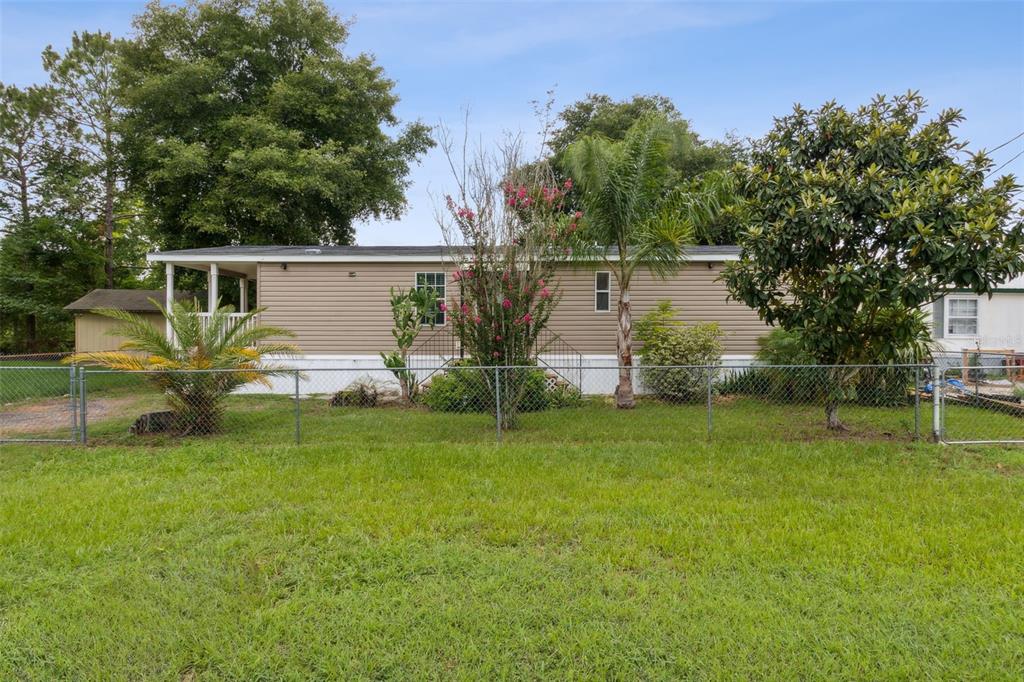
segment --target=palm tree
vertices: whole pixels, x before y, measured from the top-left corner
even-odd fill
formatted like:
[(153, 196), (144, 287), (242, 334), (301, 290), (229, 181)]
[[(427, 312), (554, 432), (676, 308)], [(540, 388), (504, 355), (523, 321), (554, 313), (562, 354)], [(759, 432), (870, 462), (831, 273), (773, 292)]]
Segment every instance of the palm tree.
[(239, 317), (232, 317), (233, 306), (219, 307), (205, 320), (197, 301), (175, 303), (168, 312), (154, 300), (173, 332), (173, 340), (144, 318), (124, 310), (108, 309), (95, 311), (122, 322), (109, 333), (127, 338), (118, 351), (77, 353), (66, 359), (66, 363), (96, 364), (115, 370), (148, 372), (146, 376), (164, 392), (175, 418), (175, 430), (185, 434), (205, 434), (217, 431), (224, 413), (223, 399), (235, 389), (247, 383), (256, 382), (269, 386), (269, 377), (282, 372), (262, 363), (264, 354), (295, 353), (298, 349), (291, 344), (267, 340), (276, 337), (289, 337), (294, 335), (286, 329), (252, 324), (253, 319), (264, 309), (255, 309)]
[(662, 279), (670, 275), (683, 263), (683, 246), (692, 242), (695, 232), (716, 214), (729, 190), (729, 176), (723, 173), (706, 173), (696, 185), (671, 187), (675, 175), (668, 161), (673, 141), (671, 128), (663, 117), (652, 115), (638, 120), (619, 143), (600, 136), (585, 137), (570, 145), (565, 154), (564, 167), (580, 191), (582, 213), (572, 254), (575, 260), (591, 262), (600, 261), (614, 276), (619, 292), (617, 342), (619, 373), (616, 401), (619, 408), (631, 408), (635, 405), (632, 381), (632, 318), (630, 288), (636, 269), (643, 266)]

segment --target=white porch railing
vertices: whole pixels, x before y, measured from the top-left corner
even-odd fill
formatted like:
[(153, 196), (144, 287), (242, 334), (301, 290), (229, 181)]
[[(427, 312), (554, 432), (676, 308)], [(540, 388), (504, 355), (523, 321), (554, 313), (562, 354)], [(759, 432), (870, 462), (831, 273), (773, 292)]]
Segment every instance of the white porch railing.
[[(230, 313), (224, 321), (221, 332), (223, 332), (228, 327), (236, 323), (237, 320), (245, 317), (248, 313)], [(199, 313), (202, 328), (204, 333), (208, 330), (211, 318), (211, 313), (207, 312)], [(246, 329), (256, 326), (259, 322), (259, 315), (252, 317), (245, 325)]]

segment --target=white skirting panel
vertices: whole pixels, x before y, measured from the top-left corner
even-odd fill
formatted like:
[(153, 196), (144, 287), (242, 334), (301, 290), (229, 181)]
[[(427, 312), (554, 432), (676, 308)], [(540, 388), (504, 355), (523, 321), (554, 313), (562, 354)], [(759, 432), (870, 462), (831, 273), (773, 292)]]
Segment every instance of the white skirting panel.
[[(298, 388), (300, 396), (309, 397), (332, 394), (360, 381), (372, 381), (383, 388), (398, 391), (398, 384), (393, 374), (385, 368), (380, 357), (371, 355), (303, 355), (269, 358), (267, 364), (284, 370), (301, 369)], [(582, 369), (558, 367), (554, 370), (572, 384), (581, 384), (582, 392), (587, 395), (612, 395), (617, 381), (617, 358), (613, 355), (584, 355)], [(240, 388), (237, 393), (252, 394), (268, 393), (277, 394), (293, 394), (296, 390), (294, 374), (290, 373), (270, 377), (270, 387), (253, 384)], [(444, 358), (440, 356), (433, 358), (418, 356), (415, 363), (417, 374), (423, 379), (432, 373), (432, 368), (442, 366)], [(722, 358), (723, 365), (744, 366), (754, 363), (751, 355), (729, 355)]]

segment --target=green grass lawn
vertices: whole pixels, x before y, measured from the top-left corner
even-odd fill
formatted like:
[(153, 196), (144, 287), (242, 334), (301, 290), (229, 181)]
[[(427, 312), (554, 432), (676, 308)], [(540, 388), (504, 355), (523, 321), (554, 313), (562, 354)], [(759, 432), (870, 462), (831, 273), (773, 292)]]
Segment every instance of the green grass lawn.
[[(12, 361), (0, 361), (0, 404), (10, 403), (39, 398), (54, 398), (69, 395), (72, 368), (57, 361), (35, 361), (16, 360)], [(90, 372), (88, 390), (92, 392), (102, 393), (123, 391), (132, 388), (138, 384), (138, 379), (127, 374)]]
[(332, 409), (321, 401), (303, 401), (304, 445), (288, 445), (293, 414), (279, 398), (251, 398), (229, 414), (226, 434), (214, 438), (129, 440), (119, 416), (96, 427), (97, 447), (0, 446), (0, 679), (56, 679), (565, 678), (664, 678), (697, 677), (1021, 679), (1024, 669), (1024, 449), (933, 446), (883, 434), (907, 424), (907, 411), (847, 410), (854, 434), (835, 441), (814, 430), (821, 411), (740, 402), (722, 410), (708, 444), (700, 409), (649, 405), (624, 413), (601, 405), (525, 416), (521, 427), (496, 446), (488, 415), (440, 415), (417, 411)]

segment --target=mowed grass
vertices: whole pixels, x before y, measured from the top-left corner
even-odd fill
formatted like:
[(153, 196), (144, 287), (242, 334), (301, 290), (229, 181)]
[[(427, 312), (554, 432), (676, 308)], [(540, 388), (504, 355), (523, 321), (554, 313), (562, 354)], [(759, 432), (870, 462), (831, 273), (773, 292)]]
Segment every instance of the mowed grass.
[(303, 401), (303, 446), (289, 445), (294, 414), (277, 398), (248, 398), (219, 437), (179, 441), (154, 437), (130, 446), (117, 419), (97, 428), (96, 440), (112, 444), (89, 447), (1, 446), (0, 479), (0, 679), (73, 679), (642, 678), (708, 677), (1021, 679), (1024, 664), (1024, 449), (934, 446), (882, 435), (907, 414), (848, 410), (847, 419), (873, 438), (823, 439), (789, 407), (736, 403), (715, 422), (715, 439), (709, 444), (701, 409), (647, 405), (626, 414), (601, 405), (525, 416), (521, 427), (497, 446), (488, 415), (440, 415), (408, 410), (332, 410), (322, 401)]
[[(72, 367), (53, 360), (39, 361), (14, 360), (0, 362), (0, 404), (15, 403), (21, 401), (44, 398), (57, 398), (68, 395), (71, 390)], [(123, 392), (133, 389), (138, 383), (138, 379), (126, 373), (100, 372), (90, 370), (88, 378), (88, 391), (92, 393), (105, 394)]]

